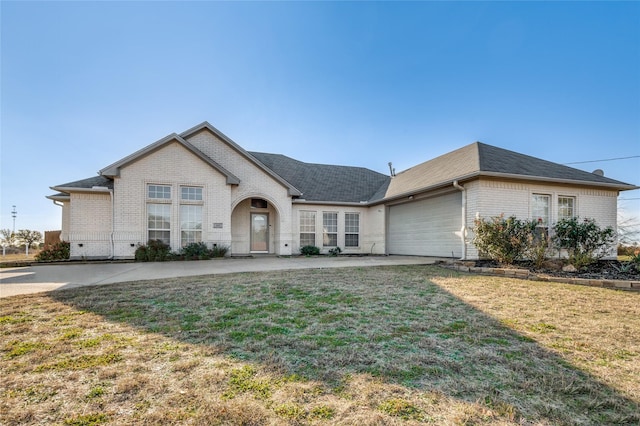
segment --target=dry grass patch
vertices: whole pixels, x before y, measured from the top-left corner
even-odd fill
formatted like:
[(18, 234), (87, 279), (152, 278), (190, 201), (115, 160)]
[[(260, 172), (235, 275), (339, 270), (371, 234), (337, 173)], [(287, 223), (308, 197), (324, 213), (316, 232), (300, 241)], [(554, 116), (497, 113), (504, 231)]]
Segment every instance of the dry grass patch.
[(640, 300), (637, 294), (593, 288), (464, 275), (434, 267), (412, 266), (406, 267), (354, 268), (226, 275), (119, 284), (0, 299), (0, 375), (0, 411), (4, 424), (257, 424), (505, 424), (638, 424), (639, 420)]
[(29, 249), (29, 255), (27, 256), (24, 250), (19, 253), (1, 255), (1, 249), (0, 252), (0, 264), (5, 263), (15, 262), (28, 261), (35, 261), (35, 256), (41, 251), (39, 250)]

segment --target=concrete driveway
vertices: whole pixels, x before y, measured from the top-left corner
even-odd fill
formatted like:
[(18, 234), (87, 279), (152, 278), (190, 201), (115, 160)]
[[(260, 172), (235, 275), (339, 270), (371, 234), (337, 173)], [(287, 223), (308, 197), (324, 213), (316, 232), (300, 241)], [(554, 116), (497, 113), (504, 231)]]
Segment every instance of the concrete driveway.
[(0, 297), (49, 291), (60, 289), (132, 281), (190, 276), (224, 274), (242, 272), (271, 271), (316, 268), (359, 267), (390, 265), (403, 265), (432, 264), (440, 259), (414, 256), (378, 256), (344, 257), (301, 257), (281, 258), (277, 257), (229, 258), (200, 261), (137, 263), (102, 263), (39, 265), (36, 266), (0, 269)]

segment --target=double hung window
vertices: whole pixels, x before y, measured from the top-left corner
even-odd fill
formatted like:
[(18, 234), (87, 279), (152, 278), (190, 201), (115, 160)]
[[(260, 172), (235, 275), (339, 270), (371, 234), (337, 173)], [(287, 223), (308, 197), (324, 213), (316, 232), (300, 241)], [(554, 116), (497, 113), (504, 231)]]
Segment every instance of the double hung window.
[(532, 218), (537, 221), (539, 227), (547, 228), (549, 226), (550, 204), (550, 196), (541, 194), (533, 194), (532, 203)]
[(359, 213), (345, 213), (345, 247), (359, 247), (359, 235), (360, 231), (359, 218)]
[(167, 244), (170, 244), (171, 223), (171, 186), (165, 185), (148, 185), (147, 190), (147, 234), (148, 240), (160, 240)]
[(311, 211), (300, 211), (300, 247), (302, 247), (310, 245), (315, 246), (315, 227), (316, 213)]
[(203, 218), (203, 192), (201, 187), (182, 186), (180, 189), (181, 194), (180, 215), (181, 246), (183, 247), (192, 243), (197, 243), (202, 241)]
[(575, 197), (559, 196), (558, 199), (558, 220), (569, 219), (575, 217)]
[(337, 218), (338, 214), (335, 212), (323, 212), (323, 247), (336, 247), (338, 244), (337, 239), (338, 233), (338, 229)]

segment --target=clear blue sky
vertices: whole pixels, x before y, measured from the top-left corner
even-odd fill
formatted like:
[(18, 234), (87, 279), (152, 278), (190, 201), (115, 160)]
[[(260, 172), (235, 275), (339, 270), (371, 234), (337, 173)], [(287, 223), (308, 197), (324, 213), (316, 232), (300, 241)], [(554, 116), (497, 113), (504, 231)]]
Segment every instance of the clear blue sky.
[[(247, 150), (281, 153), (303, 161), (361, 166), (387, 174), (390, 160), (399, 171), (475, 141), (479, 141), (560, 163), (566, 163), (636, 156), (630, 159), (574, 165), (585, 170), (603, 169), (608, 177), (640, 185), (640, 40), (640, 2), (265, 2), (1, 2), (1, 183), (0, 228), (12, 228), (11, 207), (17, 205), (16, 229), (59, 230), (62, 210), (44, 197), (53, 192), (48, 187), (96, 175), (97, 170), (171, 133), (180, 132), (207, 120)], [(640, 190), (621, 193), (620, 206), (627, 216), (640, 216)]]

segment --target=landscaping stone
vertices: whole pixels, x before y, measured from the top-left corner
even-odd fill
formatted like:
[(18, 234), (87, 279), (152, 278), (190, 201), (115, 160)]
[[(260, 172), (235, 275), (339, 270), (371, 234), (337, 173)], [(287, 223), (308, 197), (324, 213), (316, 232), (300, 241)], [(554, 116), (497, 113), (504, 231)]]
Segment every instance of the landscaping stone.
[(530, 270), (523, 267), (515, 269), (511, 268), (489, 267), (493, 262), (475, 262), (476, 266), (468, 267), (469, 261), (449, 261), (441, 262), (440, 266), (462, 272), (508, 277), (538, 281), (553, 282), (606, 288), (620, 290), (640, 291), (640, 282), (635, 279), (639, 274), (620, 274), (615, 261), (603, 261), (587, 270), (578, 271), (575, 267), (571, 266), (553, 270), (546, 269), (542, 272), (535, 270)]

